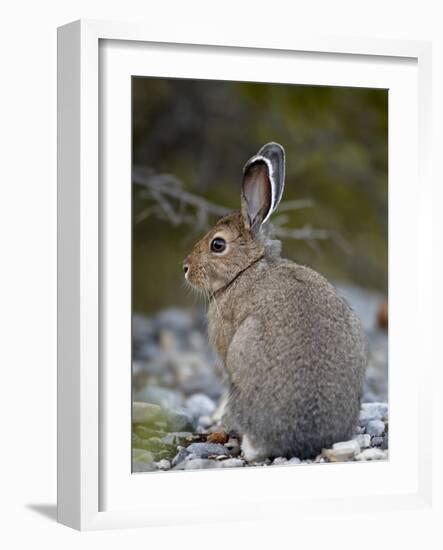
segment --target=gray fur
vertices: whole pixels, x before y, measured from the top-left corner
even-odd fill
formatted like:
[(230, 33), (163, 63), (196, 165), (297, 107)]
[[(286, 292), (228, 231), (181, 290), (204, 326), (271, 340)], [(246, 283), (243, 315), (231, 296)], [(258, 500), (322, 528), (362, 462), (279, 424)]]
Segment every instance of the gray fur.
[[(264, 456), (296, 456), (303, 458), (315, 456), (321, 449), (351, 437), (358, 418), (361, 392), (367, 360), (367, 341), (360, 322), (356, 315), (325, 278), (309, 268), (281, 258), (279, 242), (268, 239), (265, 226), (256, 233), (249, 228), (243, 214), (235, 213), (224, 218), (196, 245), (186, 262), (189, 267), (189, 281), (207, 292), (210, 298), (208, 314), (209, 338), (223, 361), (229, 379), (230, 391), (223, 421), (225, 428), (247, 436), (253, 446), (259, 448)], [(210, 252), (210, 243), (215, 235), (223, 235), (229, 245), (226, 252), (218, 257)]]

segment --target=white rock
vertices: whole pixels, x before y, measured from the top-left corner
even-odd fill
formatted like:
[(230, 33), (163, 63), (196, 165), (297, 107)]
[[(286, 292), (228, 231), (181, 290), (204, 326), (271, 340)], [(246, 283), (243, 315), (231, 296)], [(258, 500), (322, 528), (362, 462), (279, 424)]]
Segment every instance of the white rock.
[(171, 464), (169, 460), (163, 459), (158, 462), (155, 463), (158, 469), (163, 470), (168, 470), (171, 468)]
[(360, 453), (360, 446), (356, 439), (342, 442), (338, 442), (333, 445), (332, 449), (324, 449), (321, 454), (332, 462), (339, 462), (349, 460), (354, 458), (356, 454)]
[(186, 402), (186, 406), (187, 408), (195, 418), (204, 417), (210, 417), (214, 412), (216, 407), (214, 402), (207, 396), (205, 394), (197, 393), (188, 398)]
[(357, 441), (361, 449), (364, 449), (369, 447), (371, 443), (371, 436), (368, 434), (359, 434), (353, 438)]
[(385, 429), (385, 425), (383, 421), (381, 420), (375, 419), (377, 420), (373, 420), (369, 421), (366, 427), (366, 432), (371, 436), (380, 436), (384, 433)]
[(273, 465), (282, 465), (287, 463), (288, 462), (287, 458), (283, 457), (278, 457), (273, 460)]
[(292, 457), (294, 458), (289, 459), (287, 463), (288, 465), (301, 464), (301, 460), (297, 457)]
[(212, 420), (210, 416), (200, 416), (198, 420), (198, 425), (206, 429), (210, 427), (212, 424)]
[(362, 461), (383, 460), (388, 458), (388, 452), (375, 447), (373, 448), (369, 448), (356, 455), (355, 460)]
[(338, 451), (345, 451), (352, 452), (356, 454), (360, 452), (360, 446), (358, 442), (355, 439), (342, 442), (338, 442), (333, 444), (332, 449)]
[(363, 403), (361, 406), (360, 416), (359, 419), (361, 424), (366, 425), (370, 420), (379, 419), (388, 416), (388, 403), (374, 402), (372, 403)]

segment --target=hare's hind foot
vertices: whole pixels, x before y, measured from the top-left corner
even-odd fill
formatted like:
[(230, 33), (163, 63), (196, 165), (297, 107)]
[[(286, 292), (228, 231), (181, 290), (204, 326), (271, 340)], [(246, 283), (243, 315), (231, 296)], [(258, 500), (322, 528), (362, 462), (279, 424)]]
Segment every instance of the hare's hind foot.
[(267, 454), (265, 450), (260, 448), (253, 445), (248, 435), (244, 435), (242, 439), (241, 447), (244, 457), (247, 461), (255, 461), (263, 459), (267, 457)]

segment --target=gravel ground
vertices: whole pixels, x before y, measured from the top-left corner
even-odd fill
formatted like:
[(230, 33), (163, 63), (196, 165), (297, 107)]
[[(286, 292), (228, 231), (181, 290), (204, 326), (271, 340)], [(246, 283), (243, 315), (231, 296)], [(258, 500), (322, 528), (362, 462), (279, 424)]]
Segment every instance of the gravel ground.
[(175, 309), (164, 310), (151, 317), (135, 314), (133, 321), (133, 472), (281, 465), (387, 459), (388, 450), (387, 360), (388, 354), (387, 332), (376, 327), (376, 312), (383, 299), (381, 295), (350, 286), (340, 286), (339, 290), (361, 318), (370, 341), (370, 356), (359, 422), (353, 440), (337, 443), (330, 449), (325, 449), (316, 459), (300, 461), (297, 457), (287, 458), (283, 457), (257, 462), (246, 462), (241, 454), (239, 443), (234, 434), (225, 434), (212, 418), (224, 389), (224, 375), (216, 357), (207, 344), (204, 311), (191, 312)]

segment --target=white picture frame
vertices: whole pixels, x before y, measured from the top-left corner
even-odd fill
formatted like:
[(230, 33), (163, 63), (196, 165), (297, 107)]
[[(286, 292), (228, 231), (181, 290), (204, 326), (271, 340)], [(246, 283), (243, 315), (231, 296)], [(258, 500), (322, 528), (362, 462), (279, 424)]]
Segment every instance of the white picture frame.
[[(422, 236), (428, 229), (431, 188), (427, 155), (430, 139), (430, 94), (431, 50), (430, 43), (300, 35), (295, 37), (265, 38), (231, 37), (198, 35), (186, 36), (186, 29), (165, 35), (143, 25), (96, 21), (77, 21), (60, 28), (58, 34), (58, 224), (58, 520), (80, 530), (168, 524), (188, 522), (262, 518), (267, 502), (286, 502), (285, 511), (273, 506), (278, 517), (334, 506), (337, 511), (351, 510), (357, 502), (365, 509), (419, 508), (430, 506), (432, 487), (430, 460), (431, 360), (424, 361), (420, 371), (404, 368), (401, 391), (395, 389), (396, 363), (413, 362), (416, 345), (429, 350), (427, 332), (416, 319), (430, 317), (426, 280), (431, 251), (412, 238), (413, 247), (402, 246), (402, 231)], [(127, 406), (130, 373), (107, 365), (105, 377), (103, 359), (115, 356), (127, 357), (128, 326), (111, 325), (111, 330), (122, 334), (122, 345), (109, 354), (108, 341), (119, 347), (118, 339), (102, 337), (111, 307), (110, 319), (131, 316), (124, 299), (110, 305), (109, 288), (123, 290), (119, 295), (127, 296), (130, 250), (127, 237), (129, 215), (127, 197), (118, 193), (126, 187), (112, 186), (117, 192), (108, 193), (100, 167), (105, 157), (120, 159), (122, 169), (112, 173), (129, 183), (127, 107), (116, 113), (118, 132), (110, 131), (106, 147), (101, 122), (110, 101), (119, 102), (124, 98), (126, 77), (147, 58), (140, 50), (151, 45), (149, 74), (153, 75), (198, 77), (217, 58), (219, 71), (226, 66), (219, 55), (229, 57), (231, 74), (238, 65), (238, 78), (257, 79), (253, 66), (247, 76), (238, 59), (259, 56), (263, 64), (270, 55), (282, 71), (297, 53), (301, 72), (308, 56), (312, 65), (322, 61), (322, 78), (309, 68), (300, 82), (369, 86), (375, 82), (392, 82), (396, 100), (390, 104), (390, 175), (390, 278), (390, 362), (393, 366), (389, 401), (398, 407), (391, 410), (390, 461), (382, 464), (333, 465), (300, 469), (278, 468), (189, 473), (153, 474), (131, 477), (129, 459), (127, 471), (115, 438), (128, 437), (121, 446), (130, 445), (130, 410)], [(245, 485), (237, 502), (220, 501), (216, 516), (203, 497), (209, 476), (217, 476), (217, 483)], [(402, 431), (405, 421), (417, 429), (410, 461), (400, 460)], [(117, 215), (123, 231), (110, 255), (105, 242)], [(167, 497), (174, 491), (188, 491), (194, 495), (185, 511)], [(405, 306), (401, 291), (406, 286), (416, 289), (408, 304), (411, 326), (404, 326)], [(418, 339), (407, 351), (396, 345), (414, 328)], [(406, 255), (415, 259), (415, 268), (400, 274)], [(100, 85), (112, 87), (113, 93), (101, 105)], [(413, 109), (402, 126), (405, 134), (402, 138), (398, 119), (406, 108)], [(118, 277), (106, 280), (106, 273), (118, 260)], [(269, 75), (270, 66), (263, 79), (277, 82), (278, 74)], [(342, 64), (333, 73), (326, 70), (331, 63)], [(417, 214), (413, 222), (407, 221), (412, 208)], [(143, 496), (148, 491), (150, 504), (143, 505)], [(105, 43), (116, 45), (108, 50), (100, 50)], [(170, 49), (169, 55), (162, 55), (162, 45)], [(395, 182), (404, 181), (403, 193)], [(297, 491), (284, 490), (296, 483)], [(116, 406), (109, 409), (109, 395)], [(406, 401), (413, 404), (406, 411)], [(186, 59), (191, 44), (192, 54)]]

